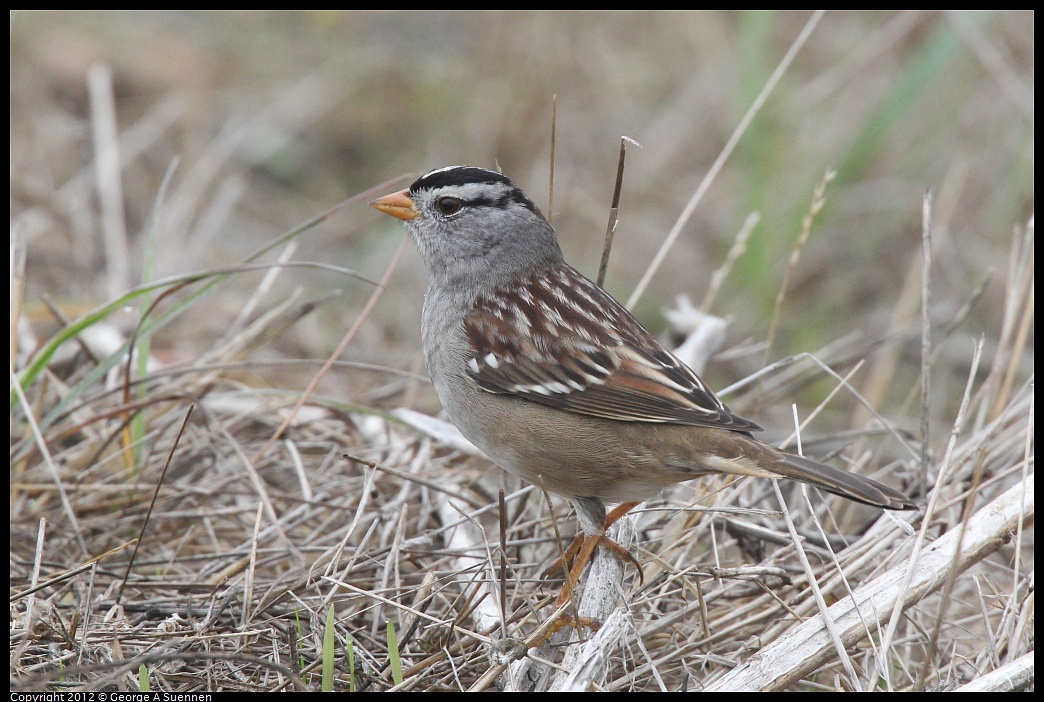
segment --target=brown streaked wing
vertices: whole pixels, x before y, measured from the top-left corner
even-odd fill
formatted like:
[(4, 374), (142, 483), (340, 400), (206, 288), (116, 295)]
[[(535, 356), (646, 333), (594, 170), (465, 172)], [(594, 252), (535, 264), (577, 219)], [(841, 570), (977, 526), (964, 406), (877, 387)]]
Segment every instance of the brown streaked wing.
[(617, 301), (573, 269), (565, 266), (552, 271), (535, 273), (479, 297), (463, 323), (473, 354), (469, 361), (469, 373), (486, 392), (514, 395), (572, 412), (621, 421), (675, 423), (743, 431), (761, 431), (761, 427), (732, 413), (695, 373), (661, 345)]

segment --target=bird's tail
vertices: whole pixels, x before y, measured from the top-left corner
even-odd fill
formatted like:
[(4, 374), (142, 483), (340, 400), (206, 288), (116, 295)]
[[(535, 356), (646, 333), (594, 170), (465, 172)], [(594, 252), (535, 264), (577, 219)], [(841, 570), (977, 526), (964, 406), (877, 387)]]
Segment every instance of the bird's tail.
[(809, 484), (854, 501), (886, 509), (899, 510), (915, 508), (918, 504), (915, 500), (882, 483), (857, 475), (793, 454), (782, 454), (781, 458), (771, 469), (785, 478)]

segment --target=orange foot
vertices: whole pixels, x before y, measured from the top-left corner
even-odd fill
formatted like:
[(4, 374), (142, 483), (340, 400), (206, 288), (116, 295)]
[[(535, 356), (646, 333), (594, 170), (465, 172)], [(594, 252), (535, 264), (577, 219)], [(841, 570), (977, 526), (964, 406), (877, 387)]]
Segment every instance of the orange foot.
[[(564, 570), (569, 560), (574, 558), (572, 567), (568, 570), (565, 583), (556, 603), (556, 607), (560, 607), (570, 599), (583, 570), (593, 556), (594, 550), (598, 545), (604, 546), (635, 566), (639, 571), (640, 582), (644, 582), (642, 568), (638, 561), (627, 549), (606, 537), (604, 533), (592, 535), (580, 531), (562, 555), (549, 567), (545, 574), (550, 574), (560, 569)], [(638, 501), (618, 505), (606, 517), (604, 529), (608, 528), (638, 505)]]

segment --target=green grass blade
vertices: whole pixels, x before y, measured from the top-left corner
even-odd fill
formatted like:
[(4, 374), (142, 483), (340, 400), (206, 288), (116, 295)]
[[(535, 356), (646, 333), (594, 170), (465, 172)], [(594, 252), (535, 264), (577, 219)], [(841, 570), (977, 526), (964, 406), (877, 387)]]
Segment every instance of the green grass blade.
[(401, 684), (403, 679), (401, 659), (399, 653), (396, 631), (393, 623), (388, 619), (387, 626), (387, 639), (389, 656), (393, 681), (395, 685)]
[(331, 605), (328, 610), (324, 632), (322, 652), (322, 677), (321, 688), (323, 692), (329, 692), (333, 691), (335, 653), (336, 645), (335, 620), (335, 614), (333, 605)]
[(349, 674), (349, 692), (356, 692), (355, 666), (354, 643), (353, 638), (349, 635), (346, 642)]

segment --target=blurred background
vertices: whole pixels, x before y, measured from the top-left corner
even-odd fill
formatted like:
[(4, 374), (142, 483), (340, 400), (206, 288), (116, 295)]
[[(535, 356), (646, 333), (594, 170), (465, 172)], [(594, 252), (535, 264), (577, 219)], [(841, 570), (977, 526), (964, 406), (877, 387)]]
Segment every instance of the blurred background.
[[(553, 217), (569, 261), (592, 278), (597, 271), (623, 135), (642, 144), (628, 149), (618, 229), (606, 287), (626, 300), (737, 124), (812, 16), (805, 12), (304, 12), (13, 12), (11, 16), (11, 231), (27, 242), (25, 309), (39, 338), (47, 336), (45, 298), (72, 319), (140, 283), (149, 264), (151, 279), (230, 266), (301, 223), (388, 180), (387, 192), (434, 167), (457, 163), (503, 169), (547, 212), (553, 95), (558, 97)], [(642, 322), (657, 334), (666, 328), (663, 311), (683, 294), (699, 305), (749, 213), (761, 218), (709, 312), (733, 319), (728, 338), (738, 368), (712, 364), (706, 373), (716, 388), (760, 367), (770, 319), (813, 195), (828, 169), (836, 171), (789, 282), (769, 360), (854, 337), (866, 355), (890, 341), (896, 367), (877, 403), (906, 402), (919, 367), (919, 303), (922, 197), (934, 191), (934, 323), (949, 336), (939, 353), (955, 355), (953, 382), (936, 385), (944, 408), (958, 399), (973, 339), (999, 335), (1015, 229), (1025, 227), (1033, 211), (1034, 16), (1032, 12), (914, 12), (829, 12), (819, 22), (740, 141), (635, 309)], [(260, 300), (259, 313), (291, 296), (325, 302), (260, 352), (272, 358), (326, 358), (369, 298), (373, 285), (334, 272), (287, 268)], [(421, 373), (419, 322), (425, 273), (412, 246), (344, 358)], [(403, 239), (400, 226), (364, 205), (376, 190), (296, 238), (292, 260), (331, 263), (377, 281)], [(152, 351), (167, 363), (190, 358), (208, 348), (256, 291), (263, 273), (239, 273), (221, 291), (159, 331)], [(381, 373), (328, 376), (321, 390), (346, 399), (375, 401)], [(302, 388), (314, 371), (276, 367), (261, 383)], [(109, 74), (117, 149), (102, 138)], [(427, 389), (415, 401), (426, 412), (438, 407)], [(103, 172), (120, 174), (107, 188), (98, 189)]]
[[(994, 501), (1005, 489), (1031, 483), (1034, 460), (1034, 14), (1030, 12), (371, 12), (17, 11), (10, 13), (11, 353), (19, 373), (11, 389), (11, 676), (13, 689), (161, 689), (284, 689), (283, 664), (317, 688), (333, 615), (367, 685), (388, 688), (382, 665), (405, 652), (407, 686), (461, 690), (487, 674), (489, 649), (463, 637), (457, 657), (432, 664), (467, 629), (484, 567), (476, 566), (500, 533), (513, 574), (502, 589), (511, 637), (526, 638), (543, 606), (540, 574), (559, 552), (548, 504), (508, 475), (399, 423), (389, 409), (440, 410), (423, 365), (419, 329), (426, 271), (399, 223), (365, 204), (435, 167), (461, 163), (503, 169), (552, 217), (570, 263), (594, 278), (601, 255), (623, 135), (642, 145), (629, 147), (607, 290), (627, 301), (731, 137), (789, 52), (793, 57), (633, 308), (640, 321), (671, 344), (682, 337), (666, 323), (680, 296), (731, 322), (703, 377), (716, 390), (770, 368), (725, 402), (766, 429), (763, 440), (780, 443), (795, 420), (825, 406), (802, 433), (803, 450), (918, 496), (932, 480), (928, 538), (958, 527), (975, 560), (936, 562), (940, 592), (905, 608), (892, 647), (853, 645), (851, 663), (828, 662), (789, 689), (865, 689), (850, 672), (889, 670), (896, 689), (948, 689), (1033, 650), (1033, 530), (1016, 531), (1011, 492), (1006, 515)], [(640, 645), (622, 644), (608, 689), (690, 689), (728, 671), (817, 612), (791, 545), (728, 529), (733, 514), (782, 532), (771, 481), (701, 480), (679, 485), (639, 516), (646, 585), (628, 607)], [(863, 540), (870, 509), (816, 500), (817, 523), (790, 484), (788, 501), (804, 542), (825, 531), (847, 537), (846, 583), (901, 564), (916, 538), (889, 518)], [(922, 413), (922, 201), (932, 190), (931, 397)], [(705, 568), (770, 563), (756, 582)], [(548, 204), (553, 96), (557, 97), (553, 206)], [(245, 652), (263, 664), (195, 656), (210, 651)], [(456, 540), (465, 521), (487, 530), (468, 547)], [(511, 497), (508, 512), (488, 511), (501, 488)], [(988, 537), (962, 525), (972, 517), (995, 530)], [(753, 214), (759, 217), (743, 249), (735, 244)], [(363, 312), (402, 248), (378, 302)], [(841, 387), (805, 351), (851, 382)], [(333, 355), (338, 361), (313, 390), (310, 385)], [(959, 437), (950, 433), (969, 389)], [(327, 574), (357, 583), (345, 592)]]

